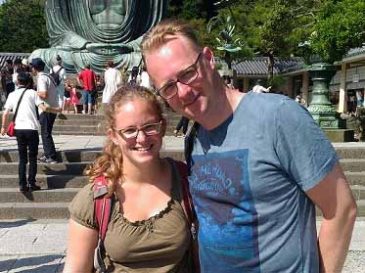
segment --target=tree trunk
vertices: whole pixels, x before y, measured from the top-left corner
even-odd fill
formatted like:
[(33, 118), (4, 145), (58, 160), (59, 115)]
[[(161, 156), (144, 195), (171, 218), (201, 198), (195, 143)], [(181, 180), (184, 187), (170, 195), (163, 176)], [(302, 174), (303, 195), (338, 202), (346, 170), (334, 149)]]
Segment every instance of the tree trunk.
[(272, 83), (274, 75), (274, 63), (275, 61), (274, 56), (272, 52), (269, 52), (268, 57), (268, 84), (271, 85), (272, 85)]

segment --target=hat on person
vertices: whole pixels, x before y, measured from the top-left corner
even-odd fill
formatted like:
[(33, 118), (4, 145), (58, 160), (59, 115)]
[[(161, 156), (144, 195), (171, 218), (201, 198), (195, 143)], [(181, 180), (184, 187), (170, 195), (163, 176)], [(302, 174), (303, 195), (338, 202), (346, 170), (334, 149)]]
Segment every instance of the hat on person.
[(28, 65), (28, 60), (29, 59), (25, 58), (23, 59), (22, 59), (21, 63), (26, 66)]
[(45, 65), (44, 61), (40, 58), (36, 58), (32, 59), (31, 63), (32, 67), (36, 69), (37, 70), (43, 71), (42, 70), (44, 69)]

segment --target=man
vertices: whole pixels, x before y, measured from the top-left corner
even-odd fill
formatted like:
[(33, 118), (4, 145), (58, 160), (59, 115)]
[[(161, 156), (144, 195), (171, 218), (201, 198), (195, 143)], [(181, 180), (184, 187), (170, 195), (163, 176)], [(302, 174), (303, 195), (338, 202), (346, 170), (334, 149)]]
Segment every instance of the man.
[[(29, 73), (25, 72), (18, 72), (16, 81), (17, 86), (14, 92), (10, 93), (5, 105), (2, 120), (1, 135), (6, 134), (6, 126), (10, 111), (16, 111), (15, 127), (16, 131), (15, 133), (18, 146), (19, 158), (18, 170), (19, 178), (19, 188), (20, 192), (34, 191), (42, 189), (40, 186), (36, 185), (37, 163), (37, 159), (39, 139), (38, 131), (39, 125), (36, 112), (36, 107), (38, 106), (42, 107), (42, 102), (30, 85), (31, 83), (31, 77)], [(28, 180), (26, 174), (27, 164), (29, 162), (28, 173)]]
[(1, 83), (3, 92), (5, 92), (6, 99), (8, 97), (10, 93), (14, 91), (15, 87), (12, 76), (14, 72), (13, 63), (14, 62), (10, 59), (8, 59), (7, 61), (6, 59), (6, 64), (4, 68), (1, 71)]
[(62, 59), (58, 54), (55, 60), (54, 65), (51, 70), (51, 74), (52, 73), (57, 76), (59, 80), (56, 84), (57, 95), (59, 107), (63, 110), (61, 111), (64, 112), (65, 108), (64, 95), (65, 97), (65, 88), (66, 72), (62, 65)]
[[(95, 92), (96, 88), (96, 74), (91, 69), (91, 68), (89, 64), (84, 68), (86, 69), (82, 70), (78, 77), (78, 80), (79, 84), (83, 86), (82, 98), (83, 100), (83, 114), (92, 114), (92, 107), (94, 103), (93, 98), (93, 92)], [(87, 112), (86, 111), (87, 108)]]
[[(166, 21), (153, 28), (145, 37), (141, 46), (147, 70), (157, 91), (173, 109), (200, 124), (193, 147), (191, 162), (190, 188), (199, 222), (198, 240), (201, 269), (203, 273), (218, 272), (230, 273), (255, 272), (340, 272), (346, 256), (356, 215), (356, 206), (350, 188), (340, 167), (334, 149), (306, 110), (294, 101), (284, 96), (273, 94), (269, 95), (251, 92), (246, 94), (227, 87), (216, 69), (213, 52), (210, 48), (200, 46), (192, 28), (176, 21)], [(317, 242), (315, 210), (314, 204), (322, 211), (323, 218)]]
[[(58, 103), (56, 86), (53, 80), (49, 75), (44, 72), (45, 64), (42, 59), (36, 58), (31, 60), (32, 72), (36, 75), (37, 79), (37, 92), (38, 96), (42, 99), (44, 103), (47, 108), (58, 108)], [(40, 111), (39, 120), (41, 128), (41, 136), (43, 144), (44, 154), (40, 159), (40, 162), (52, 164), (57, 163), (57, 158), (54, 141), (53, 140), (52, 133), (53, 127), (57, 114), (39, 109)]]

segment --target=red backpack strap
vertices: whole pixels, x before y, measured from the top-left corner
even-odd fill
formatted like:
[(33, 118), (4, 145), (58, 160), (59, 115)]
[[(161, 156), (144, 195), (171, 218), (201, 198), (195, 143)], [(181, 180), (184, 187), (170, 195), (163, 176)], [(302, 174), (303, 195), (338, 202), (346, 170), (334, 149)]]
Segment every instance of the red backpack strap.
[(179, 161), (175, 161), (175, 166), (177, 166), (181, 179), (182, 193), (183, 203), (184, 209), (188, 222), (193, 240), (191, 250), (194, 268), (193, 269), (193, 273), (200, 273), (199, 252), (197, 241), (197, 221), (195, 211), (193, 206), (192, 199), (189, 189), (188, 172), (188, 166), (184, 163)]
[(104, 241), (106, 234), (110, 218), (111, 212), (111, 201), (112, 201), (110, 197), (104, 197), (108, 193), (107, 186), (107, 181), (105, 176), (100, 176), (95, 179), (93, 188), (94, 192), (94, 220), (98, 223), (99, 229), (99, 239)]
[[(195, 216), (191, 195), (189, 190), (188, 171), (187, 165), (182, 162), (177, 161), (176, 163), (181, 179), (182, 192), (183, 204), (187, 218), (189, 225), (192, 229), (195, 228)], [(196, 230), (192, 230), (192, 233), (194, 240), (196, 235)]]

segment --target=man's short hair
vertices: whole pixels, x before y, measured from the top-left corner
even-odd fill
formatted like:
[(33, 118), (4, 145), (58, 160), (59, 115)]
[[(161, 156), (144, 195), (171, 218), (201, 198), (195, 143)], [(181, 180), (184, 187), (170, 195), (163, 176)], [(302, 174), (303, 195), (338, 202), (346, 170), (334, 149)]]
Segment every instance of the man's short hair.
[(7, 64), (12, 65), (13, 63), (12, 59), (7, 59), (6, 62)]
[(31, 79), (31, 77), (29, 73), (25, 72), (19, 72), (17, 76), (17, 84), (20, 86), (26, 86), (30, 83)]
[(197, 37), (195, 30), (187, 23), (181, 20), (172, 19), (168, 19), (162, 21), (150, 30), (144, 37), (141, 44), (141, 48), (143, 57), (150, 51), (157, 49), (168, 42), (176, 38), (176, 36), (182, 36), (186, 38), (191, 41), (192, 45), (200, 49), (202, 47)]
[(34, 58), (33, 60), (32, 58), (31, 64), (34, 69), (38, 71), (43, 71), (45, 67), (45, 65), (44, 61), (40, 58)]

